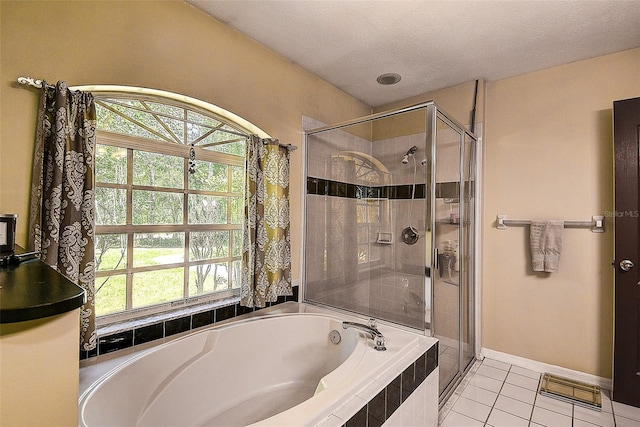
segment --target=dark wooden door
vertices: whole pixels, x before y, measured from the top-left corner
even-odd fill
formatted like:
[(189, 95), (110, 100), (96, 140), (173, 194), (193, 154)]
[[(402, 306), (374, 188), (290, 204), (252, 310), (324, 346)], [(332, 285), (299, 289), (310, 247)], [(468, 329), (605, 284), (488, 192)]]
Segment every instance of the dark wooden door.
[(615, 306), (614, 349), (613, 400), (640, 408), (640, 252), (639, 219), (640, 143), (640, 98), (615, 101), (613, 106), (614, 128), (615, 175)]

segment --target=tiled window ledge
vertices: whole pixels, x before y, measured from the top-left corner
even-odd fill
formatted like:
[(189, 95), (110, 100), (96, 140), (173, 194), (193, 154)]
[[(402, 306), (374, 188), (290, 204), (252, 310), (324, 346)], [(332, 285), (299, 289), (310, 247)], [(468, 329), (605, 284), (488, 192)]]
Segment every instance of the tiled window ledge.
[[(168, 337), (173, 335), (213, 324), (252, 312), (255, 309), (240, 306), (239, 297), (235, 297), (224, 300), (180, 309), (165, 313), (155, 314), (139, 319), (115, 323), (98, 328), (98, 344), (94, 350), (80, 352), (80, 360), (98, 356)], [(277, 302), (267, 304), (267, 308), (288, 301), (298, 301), (299, 287), (293, 286), (293, 296), (279, 297)]]

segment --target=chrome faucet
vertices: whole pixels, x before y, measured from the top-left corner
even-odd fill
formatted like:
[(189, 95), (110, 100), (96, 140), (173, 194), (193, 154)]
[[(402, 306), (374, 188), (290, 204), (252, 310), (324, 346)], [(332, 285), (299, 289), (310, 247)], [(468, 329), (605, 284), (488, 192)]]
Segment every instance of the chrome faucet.
[(378, 351), (385, 351), (386, 349), (385, 344), (386, 340), (382, 333), (378, 330), (375, 319), (369, 319), (369, 326), (361, 323), (345, 321), (342, 324), (343, 329), (352, 328), (357, 329), (366, 333), (370, 335), (374, 342), (374, 349)]

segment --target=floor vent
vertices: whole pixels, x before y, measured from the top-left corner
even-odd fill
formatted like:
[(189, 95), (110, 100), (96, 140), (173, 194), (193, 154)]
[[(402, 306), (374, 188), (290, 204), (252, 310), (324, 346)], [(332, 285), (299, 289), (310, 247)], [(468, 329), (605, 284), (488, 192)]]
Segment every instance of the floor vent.
[(547, 373), (545, 373), (540, 383), (539, 392), (540, 394), (581, 406), (599, 411), (601, 411), (602, 405), (601, 387), (581, 382), (572, 380)]

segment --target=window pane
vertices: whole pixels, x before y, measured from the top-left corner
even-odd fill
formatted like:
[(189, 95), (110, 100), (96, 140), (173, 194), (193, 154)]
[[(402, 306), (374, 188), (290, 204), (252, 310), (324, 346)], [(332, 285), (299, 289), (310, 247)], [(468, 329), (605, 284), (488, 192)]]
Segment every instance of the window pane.
[(179, 157), (141, 151), (135, 150), (134, 154), (133, 169), (134, 173), (133, 182), (134, 185), (141, 185), (159, 187), (180, 188), (184, 188), (184, 159)]
[(232, 230), (233, 236), (233, 243), (232, 256), (234, 257), (238, 256), (242, 256), (243, 231), (241, 230)]
[(187, 119), (192, 122), (195, 123), (212, 127), (218, 127), (222, 124), (219, 121), (214, 119), (192, 111), (187, 111)]
[(134, 267), (180, 263), (184, 261), (184, 247), (185, 233), (136, 233), (134, 237), (133, 262)]
[[(122, 134), (135, 136), (158, 140), (172, 140), (172, 138), (151, 114), (107, 101), (108, 100), (96, 101), (97, 125), (97, 130), (105, 130)], [(115, 111), (112, 111), (102, 106), (103, 102)], [(150, 129), (149, 131), (135, 122), (140, 123)], [(121, 104), (124, 102), (116, 101)]]
[(228, 192), (228, 166), (223, 164), (201, 161), (195, 160), (195, 173), (189, 174), (188, 183), (190, 189), (197, 190), (202, 190), (220, 192)]
[(189, 294), (190, 296), (228, 289), (228, 270), (227, 263), (214, 263), (189, 267)]
[(184, 284), (183, 268), (173, 268), (154, 271), (136, 273), (133, 275), (132, 294), (132, 302), (133, 308), (138, 308), (184, 298)]
[(230, 224), (242, 224), (244, 211), (244, 199), (240, 197), (230, 197), (231, 203), (231, 213)]
[[(217, 145), (213, 145), (205, 148), (209, 150), (221, 152), (238, 156), (245, 156), (245, 142), (244, 137), (241, 141), (237, 141), (224, 144)], [(234, 140), (238, 138), (237, 135), (222, 133), (224, 132), (217, 132), (213, 135), (219, 135), (216, 140), (225, 140), (230, 139)]]
[[(126, 107), (121, 105), (111, 104), (111, 107), (125, 116), (134, 124), (135, 133), (131, 132), (126, 132), (144, 137), (146, 133), (150, 133), (152, 139), (162, 139), (162, 136), (173, 141), (172, 137), (158, 121), (157, 117), (148, 112)], [(145, 127), (149, 129), (151, 132), (145, 131)]]
[(195, 194), (191, 194), (189, 197), (189, 224), (227, 224), (227, 197), (211, 196)]
[(96, 309), (96, 315), (99, 316), (126, 310), (126, 275), (124, 274), (102, 277), (98, 277), (95, 281), (96, 295), (95, 299)]
[(127, 176), (127, 149), (100, 144), (96, 144), (96, 151), (95, 167), (96, 173), (96, 182), (122, 184), (126, 184)]
[(148, 224), (181, 224), (183, 221), (183, 194), (170, 193), (155, 191), (133, 190), (133, 224), (137, 225)]
[(240, 288), (241, 284), (241, 278), (242, 264), (240, 260), (237, 260), (232, 262), (232, 287), (233, 289), (238, 288)]
[(126, 234), (100, 234), (95, 236), (95, 267), (97, 271), (113, 270), (126, 268), (127, 254), (127, 238)]
[(172, 131), (173, 137), (176, 141), (184, 144), (185, 132), (184, 128), (185, 124), (182, 119), (176, 119), (165, 117), (159, 117), (159, 121), (160, 120)]
[(225, 230), (223, 231), (199, 232), (191, 232), (189, 241), (190, 251), (190, 261), (218, 258), (224, 258), (229, 256), (229, 246), (230, 242), (229, 237), (229, 231)]
[(187, 123), (187, 144), (193, 144), (197, 146), (211, 142), (215, 142), (213, 135), (215, 135), (216, 131), (210, 127), (192, 123)]
[(96, 225), (120, 225), (125, 224), (126, 216), (126, 190), (100, 187), (96, 187)]
[(183, 108), (154, 102), (150, 101), (144, 101), (145, 105), (150, 109), (156, 112), (162, 113), (177, 118), (184, 118), (184, 110)]
[(245, 177), (245, 168), (241, 166), (232, 166), (231, 169), (232, 176), (231, 189), (231, 193), (244, 193)]

